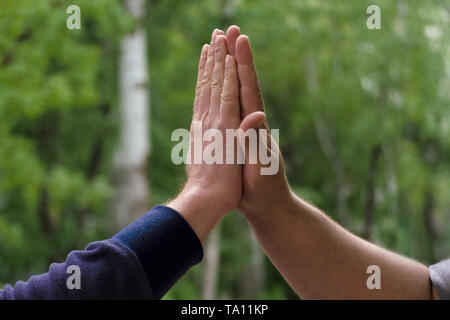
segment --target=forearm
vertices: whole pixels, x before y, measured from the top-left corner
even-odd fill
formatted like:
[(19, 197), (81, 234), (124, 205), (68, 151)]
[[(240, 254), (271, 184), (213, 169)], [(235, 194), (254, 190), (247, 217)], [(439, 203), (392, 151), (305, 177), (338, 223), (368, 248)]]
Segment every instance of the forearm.
[[(282, 204), (271, 212), (265, 212), (248, 217), (251, 226), (271, 260), (287, 281), (300, 297), (310, 299), (431, 299), (432, 293), (428, 268), (421, 264), (376, 246), (352, 234), (333, 221), (316, 208), (292, 194), (291, 200)], [(376, 265), (380, 267), (381, 273), (381, 289), (369, 290), (366, 283), (369, 276), (366, 272), (369, 265)]]
[[(27, 282), (20, 281), (13, 287), (8, 285), (4, 290), (0, 290), (0, 300), (5, 299), (160, 299), (179, 278), (191, 267), (200, 261), (203, 253), (199, 239), (183, 217), (177, 212), (167, 207), (157, 206), (110, 239), (90, 244), (85, 250), (71, 252), (64, 263), (52, 264), (48, 273), (31, 277)], [(71, 268), (78, 269), (74, 272)]]
[(23, 300), (50, 299), (64, 300), (71, 299), (147, 299), (152, 298), (152, 292), (143, 269), (135, 255), (122, 243), (110, 239), (90, 244), (85, 250), (74, 251), (69, 254), (65, 262), (51, 264), (48, 273), (33, 276), (25, 282), (20, 280), (13, 286), (7, 285), (4, 290), (0, 290), (0, 300), (6, 299)]

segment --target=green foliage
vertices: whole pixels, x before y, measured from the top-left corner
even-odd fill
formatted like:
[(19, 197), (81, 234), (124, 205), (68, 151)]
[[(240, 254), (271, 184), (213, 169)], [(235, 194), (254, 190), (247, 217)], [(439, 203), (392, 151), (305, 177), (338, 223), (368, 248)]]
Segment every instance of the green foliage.
[[(56, 1), (4, 0), (0, 14), (0, 84), (0, 260), (4, 262), (0, 267), (0, 283), (28, 277), (31, 273), (44, 272), (52, 260), (61, 261), (70, 250), (85, 245), (88, 241), (105, 236), (105, 223), (103, 219), (112, 190), (108, 181), (108, 170), (113, 140), (103, 142), (103, 138), (109, 134), (114, 137), (115, 128), (114, 121), (108, 114), (113, 112), (116, 104), (115, 89), (116, 85), (115, 66), (119, 41), (124, 30), (132, 26), (132, 20), (125, 14), (119, 1), (76, 1), (83, 8), (82, 17), (85, 28), (70, 31), (66, 27), (66, 8), (74, 1)], [(102, 156), (94, 152), (102, 140)]]
[[(280, 142), (290, 183), (298, 194), (313, 202), (356, 234), (364, 235), (370, 177), (374, 182), (374, 201), (371, 239), (385, 247), (428, 263), (444, 258), (450, 250), (450, 186), (450, 121), (449, 32), (448, 8), (443, 2), (412, 0), (343, 1), (319, 0), (259, 1), (253, 0), (235, 1), (229, 16), (223, 14), (226, 1), (215, 0), (195, 1), (151, 0), (148, 4), (147, 21), (150, 85), (152, 154), (148, 171), (152, 187), (151, 202), (159, 204), (175, 194), (185, 178), (184, 167), (172, 165), (170, 134), (175, 128), (189, 128), (200, 47), (207, 42), (213, 29), (237, 23), (251, 39), (270, 125), (280, 129)], [(0, 15), (0, 187), (0, 274), (0, 284), (45, 271), (50, 261), (63, 259), (69, 250), (81, 247), (90, 241), (108, 236), (108, 201), (113, 192), (109, 179), (117, 126), (117, 53), (121, 35), (135, 26), (118, 0), (72, 1), (40, 0), (3, 0)], [(221, 262), (219, 274), (219, 297), (240, 298), (240, 281), (249, 262), (248, 226), (239, 214), (231, 213), (221, 224)], [(277, 299), (296, 297), (269, 262), (265, 261), (266, 277), (265, 290), (258, 297)], [(199, 298), (202, 270), (200, 266), (191, 270), (165, 298)], [(77, 3), (82, 9), (82, 30), (68, 30), (65, 26), (66, 6)], [(366, 8), (371, 4), (379, 4), (382, 15), (382, 30), (368, 30)], [(435, 221), (436, 228), (425, 223), (430, 214)], [(377, 163), (376, 170), (371, 169), (371, 160)]]

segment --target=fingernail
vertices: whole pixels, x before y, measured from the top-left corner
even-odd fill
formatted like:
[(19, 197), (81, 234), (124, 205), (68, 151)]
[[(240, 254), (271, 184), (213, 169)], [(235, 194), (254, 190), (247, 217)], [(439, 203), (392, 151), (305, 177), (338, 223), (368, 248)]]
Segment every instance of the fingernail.
[(214, 30), (211, 35), (211, 43), (212, 45), (215, 39), (216, 31), (219, 29), (214, 29)]
[(215, 37), (215, 44), (216, 48), (221, 46), (221, 35), (219, 35)]
[(202, 58), (207, 56), (208, 50), (209, 45), (208, 44), (204, 44), (206, 45), (203, 45), (201, 52), (201, 56)]

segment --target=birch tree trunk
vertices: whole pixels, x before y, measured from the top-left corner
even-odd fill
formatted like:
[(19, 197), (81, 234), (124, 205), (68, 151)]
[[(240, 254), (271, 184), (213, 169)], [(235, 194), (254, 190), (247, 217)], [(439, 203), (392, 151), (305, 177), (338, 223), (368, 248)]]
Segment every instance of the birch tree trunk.
[(114, 174), (117, 187), (117, 192), (113, 207), (116, 228), (122, 228), (148, 210), (149, 187), (147, 177), (147, 161), (149, 154), (149, 108), (148, 85), (148, 75), (146, 37), (144, 20), (146, 0), (124, 0), (125, 7), (137, 21), (137, 28), (125, 36), (121, 43), (119, 67), (120, 105), (120, 140), (115, 159)]
[(248, 264), (241, 280), (240, 287), (240, 298), (245, 299), (260, 299), (264, 289), (265, 282), (264, 253), (251, 229), (249, 228), (248, 236), (251, 247), (250, 258), (249, 264)]
[(217, 284), (220, 265), (220, 224), (212, 232), (209, 237), (206, 244), (205, 249), (204, 258), (205, 256), (205, 262), (203, 266), (202, 293), (202, 300), (212, 300), (217, 299)]

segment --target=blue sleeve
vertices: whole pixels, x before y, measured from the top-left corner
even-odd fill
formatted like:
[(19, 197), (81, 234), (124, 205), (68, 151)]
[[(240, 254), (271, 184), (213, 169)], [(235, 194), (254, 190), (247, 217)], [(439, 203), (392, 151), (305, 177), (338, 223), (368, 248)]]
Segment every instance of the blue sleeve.
[(151, 211), (135, 221), (110, 239), (89, 244), (84, 251), (71, 251), (64, 263), (53, 263), (46, 274), (32, 276), (27, 282), (19, 281), (13, 286), (7, 285), (4, 290), (0, 290), (0, 299), (160, 299), (181, 276), (191, 267), (201, 261), (203, 253), (200, 241), (185, 219), (176, 210), (163, 206), (156, 206)]

